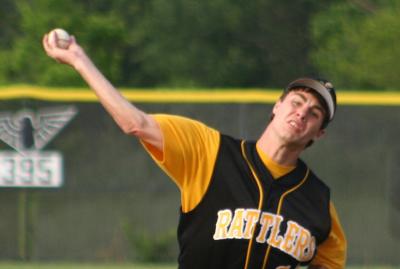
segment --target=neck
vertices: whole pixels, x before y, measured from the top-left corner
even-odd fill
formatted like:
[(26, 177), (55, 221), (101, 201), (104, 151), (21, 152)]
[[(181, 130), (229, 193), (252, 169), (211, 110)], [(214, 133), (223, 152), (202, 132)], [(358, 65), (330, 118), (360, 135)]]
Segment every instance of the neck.
[(275, 162), (283, 166), (295, 166), (299, 158), (301, 153), (304, 149), (304, 147), (300, 147), (295, 145), (291, 145), (279, 140), (276, 136), (273, 136), (271, 131), (267, 128), (257, 142), (257, 144), (261, 150)]

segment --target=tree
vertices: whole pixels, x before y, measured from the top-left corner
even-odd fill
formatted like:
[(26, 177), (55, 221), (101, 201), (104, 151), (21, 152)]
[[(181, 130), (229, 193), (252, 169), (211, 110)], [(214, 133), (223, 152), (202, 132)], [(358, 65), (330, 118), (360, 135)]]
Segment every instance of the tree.
[(0, 53), (0, 63), (1, 68), (0, 83), (27, 83), (45, 85), (57, 85), (80, 86), (84, 83), (71, 68), (61, 65), (53, 64), (49, 58), (45, 56), (42, 48), (41, 41), (44, 34), (53, 28), (60, 27), (65, 29), (76, 36), (83, 45), (91, 54), (95, 54), (94, 58), (105, 74), (118, 82), (122, 76), (120, 70), (120, 61), (123, 56), (120, 48), (124, 46), (124, 23), (118, 15), (108, 11), (104, 12), (97, 10), (90, 10), (89, 1), (70, 1), (40, 0), (34, 1), (20, 0), (14, 2), (14, 7), (18, 15), (19, 20), (13, 34), (9, 34), (11, 46), (3, 47)]
[(400, 78), (398, 74), (400, 70), (400, 64), (398, 60), (400, 56), (400, 47), (396, 45), (400, 42), (400, 3), (396, 1), (359, 1), (344, 2), (334, 5), (329, 9), (315, 17), (312, 24), (313, 33), (314, 49), (311, 56), (315, 65), (341, 88), (384, 89), (399, 89)]
[(297, 76), (314, 73), (315, 71), (309, 60), (308, 55), (310, 41), (308, 29), (309, 21), (315, 11), (329, 3), (329, 1), (317, 1), (303, 0), (299, 1), (265, 0), (234, 1), (226, 0), (200, 1), (194, 0), (152, 0), (143, 12), (132, 32), (138, 52), (137, 60), (147, 77), (138, 78), (142, 83), (150, 85), (154, 83), (158, 85), (177, 86), (187, 85), (209, 87), (281, 87)]
[(118, 86), (134, 87), (283, 87), (292, 78), (317, 72), (309, 59), (310, 44), (309, 21), (315, 12), (332, 1), (302, 0), (255, 0), (243, 1), (221, 0), (137, 0), (133, 1), (125, 0), (106, 1), (102, 0), (74, 0), (68, 1), (46, 0), (19, 0), (13, 1), (5, 0), (14, 12), (18, 22), (6, 21), (6, 29), (12, 29), (12, 32), (0, 31), (0, 35), (8, 38), (8, 46), (0, 45), (0, 83), (25, 83), (47, 85), (82, 86), (83, 82), (73, 70), (64, 66), (53, 64), (50, 59), (44, 56), (41, 44), (43, 34), (56, 27), (62, 27), (76, 36), (79, 42), (109, 79)]

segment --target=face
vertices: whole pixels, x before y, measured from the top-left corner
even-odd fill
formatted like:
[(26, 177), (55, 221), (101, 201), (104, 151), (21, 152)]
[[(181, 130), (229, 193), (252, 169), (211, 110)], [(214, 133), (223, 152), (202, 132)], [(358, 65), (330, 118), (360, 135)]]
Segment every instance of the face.
[(302, 147), (312, 140), (317, 140), (324, 134), (324, 130), (321, 130), (321, 126), (325, 116), (325, 111), (315, 96), (309, 92), (298, 90), (289, 92), (283, 100), (279, 100), (275, 105), (273, 109), (274, 117), (271, 123), (274, 130), (279, 139), (285, 144)]

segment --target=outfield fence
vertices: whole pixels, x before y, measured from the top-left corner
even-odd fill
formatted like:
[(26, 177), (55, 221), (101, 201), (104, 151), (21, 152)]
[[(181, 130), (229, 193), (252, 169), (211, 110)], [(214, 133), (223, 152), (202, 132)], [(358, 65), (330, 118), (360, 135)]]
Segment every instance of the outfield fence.
[[(0, 210), (2, 217), (0, 224), (0, 260), (52, 261), (97, 262), (121, 262), (138, 261), (175, 262), (177, 254), (176, 232), (180, 199), (177, 188), (157, 167), (135, 139), (124, 135), (87, 89), (55, 89), (17, 86), (0, 89), (1, 112), (9, 112), (9, 118), (29, 109), (35, 116), (44, 108), (75, 107), (78, 113), (40, 152), (55, 151), (61, 154), (64, 179), (62, 186), (53, 188), (35, 187), (0, 187)], [(400, 265), (400, 168), (399, 164), (400, 148), (398, 140), (400, 132), (400, 93), (359, 93), (349, 92), (338, 95), (339, 107), (335, 121), (327, 128), (327, 136), (306, 151), (304, 158), (321, 178), (331, 186), (333, 199), (349, 242), (348, 261), (350, 265), (364, 266), (379, 264), (394, 266)], [(279, 95), (279, 91), (251, 90), (183, 92), (175, 91), (136, 91), (124, 90), (124, 94), (142, 109), (152, 113), (169, 113), (191, 117), (202, 121), (224, 133), (248, 139), (257, 139), (268, 121), (273, 102)], [(8, 144), (0, 142), (0, 153), (13, 150)]]

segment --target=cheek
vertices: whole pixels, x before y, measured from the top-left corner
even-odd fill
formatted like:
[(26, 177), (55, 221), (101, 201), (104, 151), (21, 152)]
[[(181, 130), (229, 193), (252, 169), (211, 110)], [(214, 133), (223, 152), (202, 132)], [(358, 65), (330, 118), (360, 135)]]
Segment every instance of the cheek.
[(310, 134), (312, 137), (316, 137), (316, 138), (320, 137), (323, 133), (323, 132), (320, 127), (321, 127), (320, 123), (318, 122), (319, 123), (312, 124), (312, 125), (309, 130), (310, 130)]
[(279, 121), (283, 121), (285, 118), (287, 114), (285, 111), (281, 110), (279, 110), (278, 113), (275, 113), (275, 118)]
[(274, 109), (275, 114), (279, 116), (281, 118), (283, 118), (289, 115), (294, 113), (295, 111), (290, 106), (286, 105), (280, 105)]

